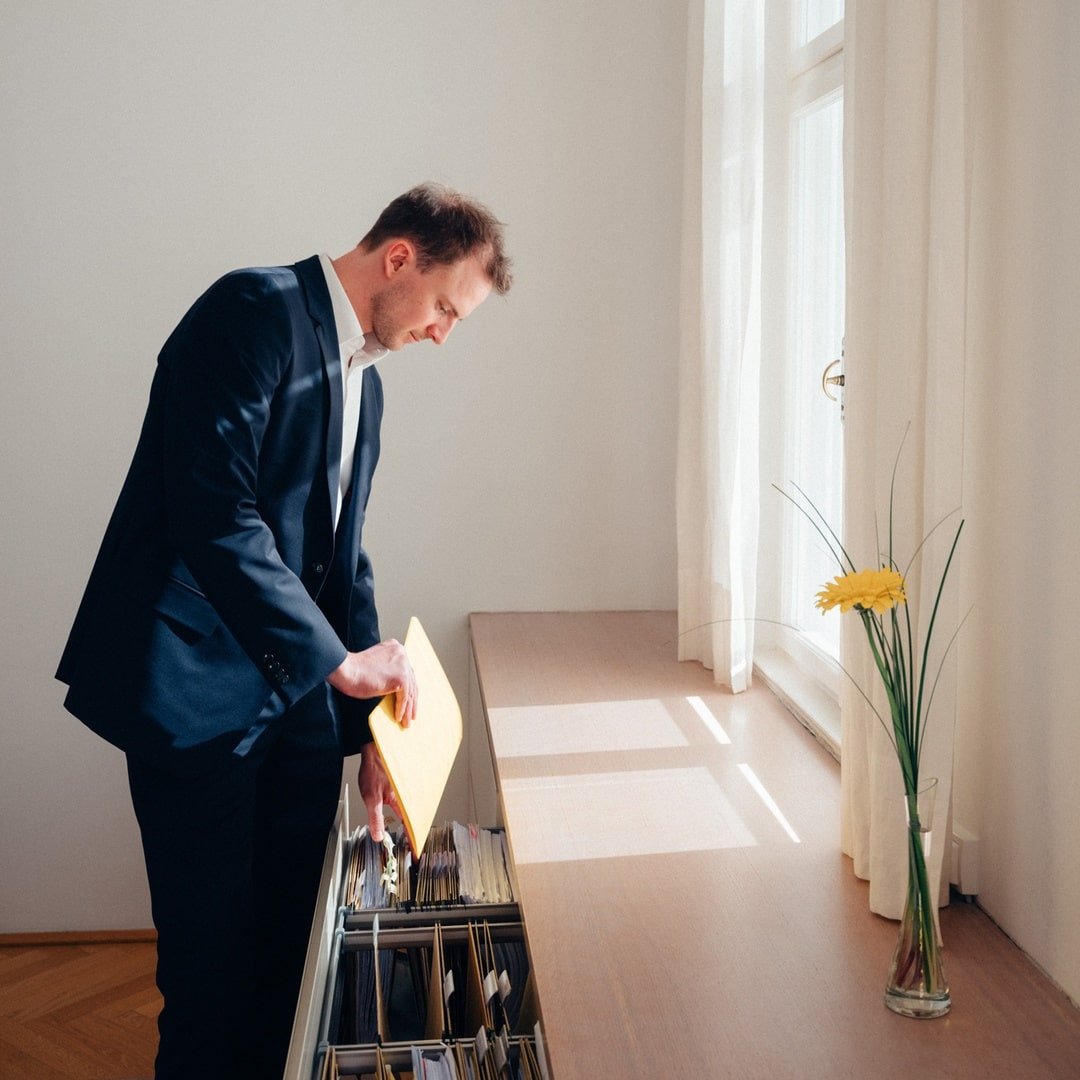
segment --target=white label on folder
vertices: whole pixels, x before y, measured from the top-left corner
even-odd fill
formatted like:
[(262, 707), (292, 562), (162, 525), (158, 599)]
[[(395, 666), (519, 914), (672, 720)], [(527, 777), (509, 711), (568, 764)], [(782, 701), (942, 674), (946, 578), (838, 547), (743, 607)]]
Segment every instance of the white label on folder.
[(489, 1045), (485, 1027), (481, 1026), (478, 1031), (475, 1040), (476, 1049), (479, 1060), (483, 1061), (489, 1049)]
[(508, 1059), (507, 1049), (504, 1046), (503, 1041), (501, 1036), (497, 1036), (494, 1045), (494, 1050), (496, 1065), (500, 1071), (507, 1065)]
[(494, 996), (498, 990), (498, 983), (494, 971), (490, 970), (484, 980), (483, 989), (484, 989), (485, 1001), (490, 1001)]
[(501, 972), (498, 981), (498, 986), (501, 1000), (505, 1002), (510, 995), (511, 991), (511, 986), (507, 972), (505, 970)]
[(448, 1003), (450, 997), (454, 991), (454, 983), (453, 970), (448, 970), (443, 981), (443, 990), (444, 1002)]

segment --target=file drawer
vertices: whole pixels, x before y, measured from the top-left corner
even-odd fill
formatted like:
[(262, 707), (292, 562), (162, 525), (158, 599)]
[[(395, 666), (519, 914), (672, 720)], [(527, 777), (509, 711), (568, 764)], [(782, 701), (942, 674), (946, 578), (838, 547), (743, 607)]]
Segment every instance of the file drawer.
[[(455, 1071), (462, 1076), (548, 1079), (535, 997), (531, 990), (527, 944), (517, 902), (445, 902), (365, 909), (352, 903), (359, 895), (357, 865), (374, 850), (363, 829), (350, 833), (347, 797), (341, 804), (328, 842), (284, 1080), (335, 1080), (339, 1077), (396, 1075), (412, 1070), (414, 1050), (431, 1060), (444, 1053), (456, 1061)], [(503, 890), (458, 871), (459, 855), (452, 858), (454, 888), (487, 889), (486, 896), (499, 896)], [(505, 855), (509, 890), (515, 890), (512, 870)], [(437, 854), (421, 870), (441, 866)]]

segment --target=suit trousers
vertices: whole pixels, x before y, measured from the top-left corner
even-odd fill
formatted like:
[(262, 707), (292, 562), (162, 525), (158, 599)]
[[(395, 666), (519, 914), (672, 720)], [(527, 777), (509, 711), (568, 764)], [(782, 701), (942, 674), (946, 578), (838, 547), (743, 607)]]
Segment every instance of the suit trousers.
[(163, 999), (155, 1080), (215, 1080), (219, 1077), (277, 1080), (283, 1073), (326, 844), (339, 797), (343, 761), (340, 739), (329, 709), (329, 689), (323, 684), (274, 721), (242, 756), (235, 755), (201, 776), (178, 776), (128, 756), (129, 784), (143, 844), (158, 942), (157, 983)]

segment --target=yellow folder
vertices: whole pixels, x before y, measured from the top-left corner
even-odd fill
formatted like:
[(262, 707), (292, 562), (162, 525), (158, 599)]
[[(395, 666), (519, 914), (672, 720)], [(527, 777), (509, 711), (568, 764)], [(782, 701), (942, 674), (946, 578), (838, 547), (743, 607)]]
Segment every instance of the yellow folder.
[(370, 715), (370, 728), (395, 794), (412, 851), (417, 859), (422, 853), (462, 739), (461, 711), (452, 688), (418, 619), (412, 617), (403, 643), (418, 683), (417, 711), (408, 728), (401, 728), (395, 720), (395, 697), (391, 694), (383, 698)]

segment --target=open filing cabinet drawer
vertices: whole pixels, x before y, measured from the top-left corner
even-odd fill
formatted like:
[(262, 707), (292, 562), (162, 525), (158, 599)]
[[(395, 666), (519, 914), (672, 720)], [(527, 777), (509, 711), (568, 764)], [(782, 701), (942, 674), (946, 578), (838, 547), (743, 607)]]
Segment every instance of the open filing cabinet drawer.
[[(329, 839), (285, 1073), (286, 1080), (335, 1080), (345, 1077), (409, 1076), (423, 1056), (428, 1063), (440, 1060), (438, 1075), (495, 1080), (549, 1080), (520, 909), (515, 901), (508, 855), (505, 888), (469, 883), (484, 896), (432, 901), (430, 888), (415, 895), (429, 897), (388, 906), (361, 907), (357, 882), (372, 870), (357, 870), (375, 849), (362, 830), (350, 833), (347, 799), (341, 804)], [(413, 883), (444, 861), (434, 856), (410, 877)], [(490, 840), (497, 830), (470, 830), (472, 836), (485, 832)], [(462, 871), (459, 890), (465, 894), (466, 874)], [(455, 868), (451, 893), (459, 887)]]

